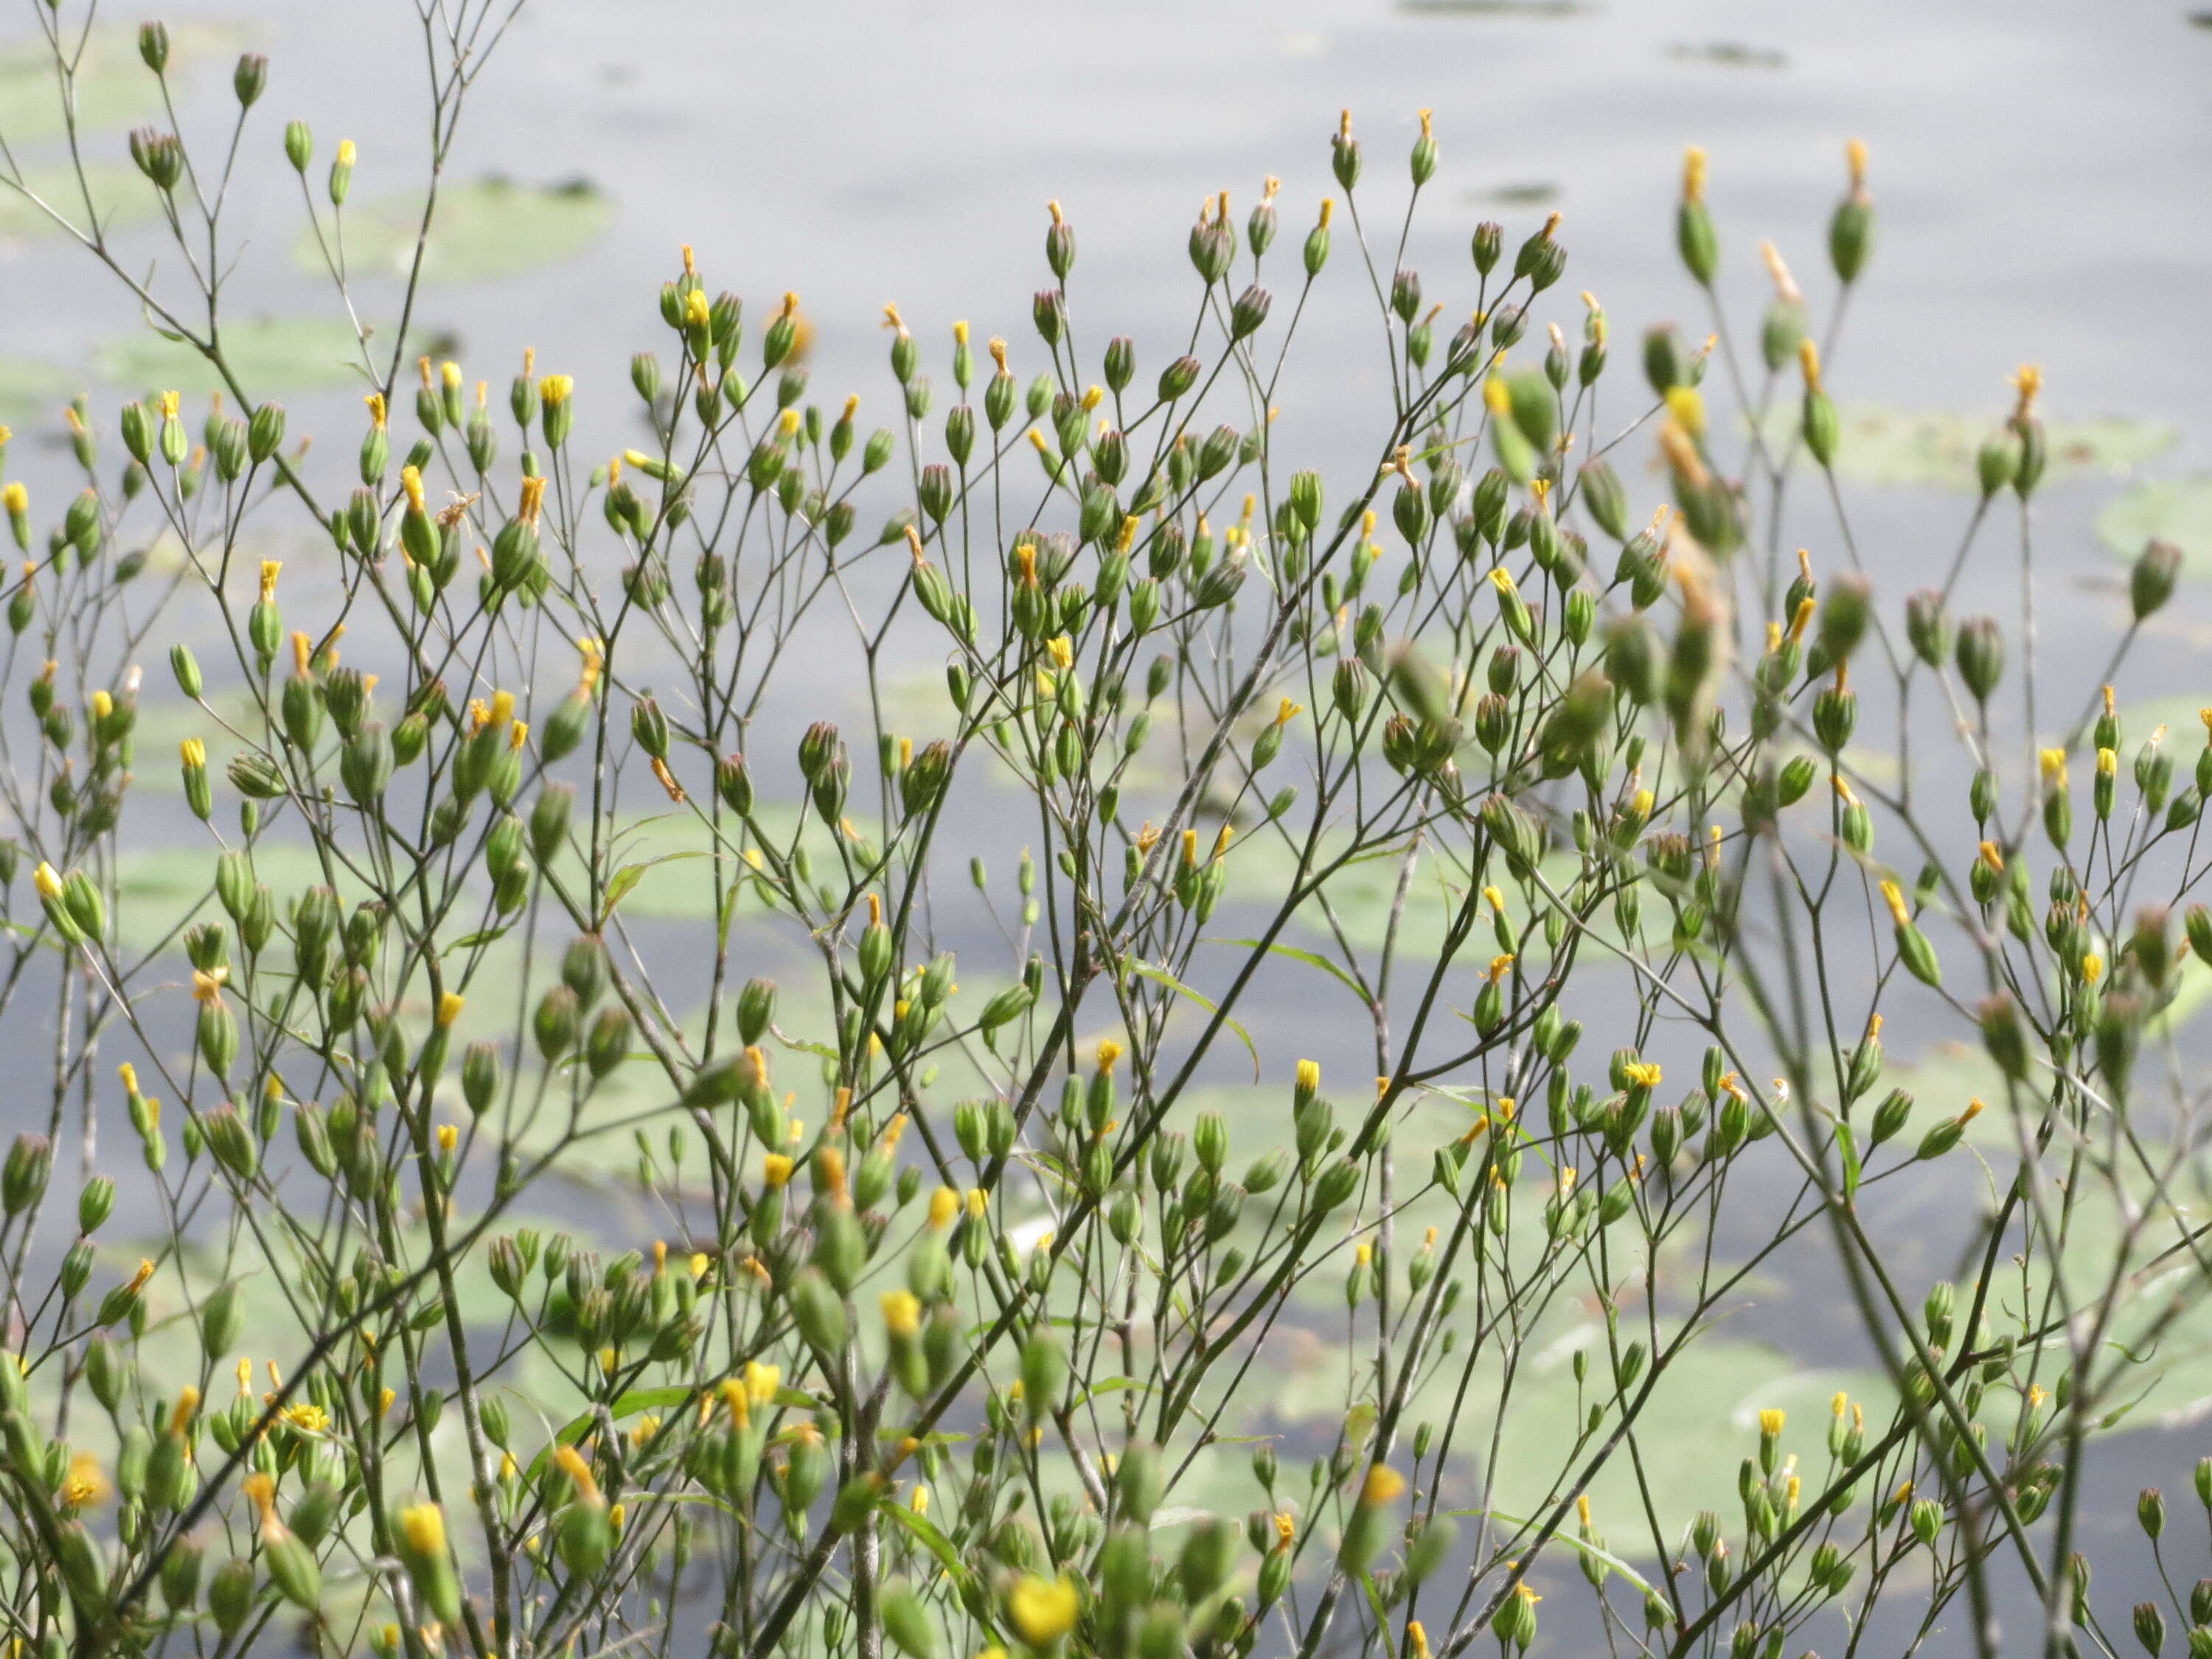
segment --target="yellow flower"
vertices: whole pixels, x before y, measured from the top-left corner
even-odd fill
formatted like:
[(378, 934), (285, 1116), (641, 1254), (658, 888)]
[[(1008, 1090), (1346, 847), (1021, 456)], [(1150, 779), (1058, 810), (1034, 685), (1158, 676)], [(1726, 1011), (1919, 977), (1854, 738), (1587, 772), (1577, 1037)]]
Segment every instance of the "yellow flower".
[(57, 899), (61, 894), (63, 883), (60, 877), (53, 869), (50, 863), (40, 861), (34, 873), (34, 885), (41, 898), (46, 900)]
[(940, 1231), (950, 1226), (957, 1215), (961, 1206), (960, 1196), (957, 1192), (948, 1187), (939, 1187), (932, 1194), (928, 1213), (928, 1224), (933, 1231)]
[(243, 1478), (240, 1488), (258, 1511), (264, 1531), (277, 1526), (274, 1505), (274, 1478), (266, 1473), (258, 1472)]
[(589, 1466), (572, 1445), (562, 1445), (555, 1451), (555, 1462), (572, 1482), (578, 1500), (587, 1504), (601, 1504), (604, 1500)]
[(60, 1493), (63, 1506), (71, 1509), (81, 1509), (104, 1503), (112, 1492), (112, 1485), (95, 1456), (92, 1453), (81, 1451), (73, 1456)]
[(203, 768), (207, 764), (204, 741), (195, 738), (185, 739), (180, 744), (180, 756), (184, 767), (196, 769)]
[(781, 1369), (777, 1366), (754, 1361), (746, 1363), (743, 1375), (748, 1398), (755, 1407), (773, 1403), (781, 1386)]
[(309, 1402), (301, 1402), (287, 1407), (283, 1413), (283, 1419), (295, 1429), (307, 1433), (321, 1433), (330, 1427), (330, 1417), (323, 1407)]
[(27, 489), (21, 481), (12, 481), (0, 489), (0, 506), (12, 515), (21, 515), (28, 510)]
[(701, 1421), (704, 1422), (711, 1410), (713, 1398), (719, 1397), (725, 1407), (733, 1426), (740, 1429), (749, 1426), (750, 1419), (750, 1405), (744, 1382), (734, 1377), (725, 1379), (720, 1385), (714, 1396), (702, 1398)]
[(1662, 1066), (1657, 1062), (1639, 1061), (1626, 1064), (1623, 1069), (1632, 1085), (1648, 1089), (1656, 1089), (1662, 1080)]
[(1121, 1043), (1110, 1037), (1099, 1042), (1097, 1051), (1097, 1069), (1103, 1074), (1110, 1074), (1124, 1050)]
[(351, 168), (357, 160), (357, 149), (355, 141), (349, 138), (341, 141), (337, 146), (336, 158), (337, 164), (343, 168)]
[(2054, 747), (2043, 749), (2039, 754), (2040, 769), (2044, 781), (2050, 787), (2063, 789), (2066, 784), (2067, 773), (2066, 755), (2064, 749)]
[(1072, 641), (1068, 635), (1063, 634), (1048, 641), (1047, 649), (1055, 667), (1063, 672), (1072, 666), (1073, 660), (1073, 650)]
[(441, 1557), (446, 1550), (446, 1538), (441, 1510), (435, 1504), (424, 1503), (403, 1509), (397, 1517), (398, 1531), (406, 1550), (419, 1557)]
[(1296, 1087), (1303, 1093), (1311, 1094), (1317, 1091), (1321, 1079), (1319, 1063), (1310, 1059), (1302, 1059), (1296, 1064)]
[(1783, 1431), (1786, 1419), (1786, 1413), (1779, 1408), (1764, 1408), (1759, 1413), (1759, 1422), (1762, 1437), (1778, 1438)]
[(1910, 924), (1911, 915), (1899, 884), (1893, 880), (1884, 880), (1879, 885), (1883, 900), (1889, 909), (1897, 926), (1902, 927)]
[(465, 1006), (465, 999), (459, 993), (447, 991), (440, 997), (435, 1015), (435, 1023), (440, 1030), (449, 1029), (458, 1020)]
[(793, 1176), (795, 1166), (793, 1159), (787, 1156), (777, 1153), (768, 1153), (763, 1159), (763, 1179), (766, 1185), (771, 1190), (780, 1189), (787, 1184)]
[(1684, 201), (1694, 203), (1703, 200), (1707, 167), (1707, 153), (1700, 147), (1693, 145), (1685, 148), (1682, 191)]
[(1047, 1648), (1061, 1639), (1074, 1627), (1080, 1610), (1080, 1592), (1073, 1580), (1064, 1576), (1052, 1581), (1031, 1574), (1017, 1582), (1006, 1595), (1007, 1620), (1021, 1639), (1031, 1648)]
[(1386, 1464), (1377, 1463), (1370, 1468), (1363, 1483), (1358, 1500), (1361, 1506), (1372, 1508), (1395, 1501), (1404, 1491), (1406, 1485), (1404, 1477)]
[(908, 1340), (917, 1334), (920, 1327), (921, 1304), (919, 1300), (909, 1290), (895, 1289), (883, 1293), (880, 1301), (885, 1328), (893, 1337)]
[(574, 385), (573, 377), (566, 374), (550, 374), (540, 378), (538, 384), (538, 392), (543, 403), (548, 406), (556, 408), (568, 401), (573, 393)]

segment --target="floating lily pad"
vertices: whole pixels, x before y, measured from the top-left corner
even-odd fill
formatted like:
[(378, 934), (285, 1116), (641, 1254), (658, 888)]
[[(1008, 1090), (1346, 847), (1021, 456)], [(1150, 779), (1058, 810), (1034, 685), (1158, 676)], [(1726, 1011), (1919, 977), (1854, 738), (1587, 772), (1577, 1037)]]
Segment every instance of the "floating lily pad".
[[(71, 228), (88, 228), (88, 216), (94, 216), (110, 232), (157, 217), (161, 204), (152, 187), (129, 163), (87, 162), (81, 183), (75, 169), (52, 166), (26, 169), (22, 191), (0, 185), (0, 242), (58, 238), (68, 234), (68, 229), (47, 211), (27, 198), (24, 191), (50, 205)], [(85, 197), (89, 192), (94, 215), (86, 215)]]
[(71, 376), (59, 367), (33, 359), (0, 356), (0, 421), (21, 429), (41, 415), (65, 401), (74, 389)]
[[(1861, 483), (1888, 487), (1921, 487), (1967, 489), (1976, 486), (1975, 456), (1997, 424), (1986, 415), (1954, 410), (1905, 410), (1878, 404), (1844, 403), (1838, 407), (1839, 434), (1835, 466), (1838, 476)], [(2056, 419), (2045, 422), (2050, 482), (2090, 477), (2126, 478), (2138, 466), (2166, 451), (2178, 439), (2174, 428), (2155, 421), (2122, 416), (2076, 420)], [(1769, 440), (1787, 442), (1796, 428), (1798, 415), (1794, 398), (1770, 414)]]
[(2200, 578), (2212, 574), (2212, 473), (2143, 482), (2110, 502), (2098, 514), (2095, 530), (2114, 556), (2133, 560), (2151, 538), (2169, 541), (2182, 549), (2185, 574)]
[(1778, 50), (1726, 40), (1674, 43), (1667, 48), (1667, 55), (1674, 61), (1729, 68), (1779, 70), (1788, 66), (1787, 55)]
[[(119, 21), (94, 26), (84, 38), (74, 83), (76, 123), (79, 133), (165, 118), (159, 84), (138, 56), (137, 25)], [(51, 50), (43, 36), (33, 33), (0, 44), (0, 133), (14, 147), (61, 137), (67, 130)], [(188, 82), (194, 70), (239, 51), (249, 36), (246, 28), (233, 22), (171, 24), (168, 74), (173, 88)], [(64, 44), (75, 45), (78, 29), (64, 23)]]
[[(507, 278), (579, 256), (610, 228), (617, 210), (611, 196), (586, 179), (538, 185), (495, 177), (442, 188), (423, 264), (423, 277), (431, 283), (483, 282)], [(404, 277), (412, 266), (422, 216), (421, 197), (402, 193), (348, 207), (343, 225), (349, 267)], [(310, 270), (322, 270), (323, 252), (311, 233), (295, 243), (295, 257)]]
[(1559, 18), (1587, 15), (1595, 9), (1583, 0), (1400, 0), (1401, 10), (1414, 14), (1481, 15), (1540, 18)]
[[(223, 330), (222, 349), (243, 387), (252, 396), (346, 385), (361, 378), (359, 340), (351, 324), (343, 318), (266, 318), (229, 325)], [(95, 351), (95, 363), (102, 378), (113, 385), (135, 390), (157, 388), (198, 393), (222, 389), (222, 380), (196, 349), (149, 331), (108, 342)]]
[(1474, 204), (1513, 207), (1534, 207), (1547, 205), (1559, 198), (1563, 188), (1555, 181), (1538, 179), (1502, 182), (1493, 185), (1472, 187), (1467, 191), (1465, 199)]

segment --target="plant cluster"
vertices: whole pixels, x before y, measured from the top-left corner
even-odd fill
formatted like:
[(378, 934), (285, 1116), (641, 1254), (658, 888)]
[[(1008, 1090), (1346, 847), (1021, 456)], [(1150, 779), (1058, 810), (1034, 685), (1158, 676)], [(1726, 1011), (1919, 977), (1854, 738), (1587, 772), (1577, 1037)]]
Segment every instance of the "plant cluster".
[[(526, 361), (504, 390), (409, 348), (418, 283), (359, 348), (368, 411), (342, 465), (308, 447), (225, 351), (228, 179), (268, 72), (246, 58), (231, 126), (205, 147), (171, 123), (128, 142), (167, 229), (151, 276), (77, 203), (3, 173), (227, 388), (67, 412), (82, 487), (61, 503), (0, 489), (22, 563), (5, 592), (5, 1005), (39, 1006), (50, 1042), (0, 1185), (0, 1622), (15, 1653), (232, 1655), (281, 1635), (376, 1654), (1076, 1655), (1152, 1659), (1553, 1648), (1751, 1658), (1832, 1646), (2212, 1653), (2211, 1566), (2212, 1460), (2185, 1522), (2147, 1491), (2137, 1518), (2168, 1595), (2123, 1613), (2092, 1598), (2081, 1505), (2097, 1445), (2202, 1330), (2204, 1103), (2175, 1033), (2212, 969), (2198, 835), (2212, 753), (2130, 720), (2114, 691), (2135, 628), (2096, 681), (2038, 676), (2031, 522), (2049, 459), (2032, 368), (1979, 455), (1979, 487), (1941, 584), (1888, 604), (1860, 569), (1823, 369), (1874, 242), (1864, 151), (1853, 147), (1816, 307), (1768, 245), (1772, 295), (1747, 343), (1728, 325), (1701, 154), (1684, 171), (1678, 249), (1713, 336), (1652, 328), (1625, 374), (1595, 298), (1564, 299), (1561, 225), (1474, 230), (1467, 265), (1425, 285), (1403, 251), (1439, 153), (1425, 112), (1402, 186), (1373, 181), (1348, 114), (1332, 143), (1336, 193), (1283, 234), (1275, 183), (1240, 218), (1224, 191), (1190, 228), (1191, 331), (1152, 357), (1086, 325), (1073, 225), (1053, 206), (1029, 341), (921, 340), (888, 307), (890, 422), (811, 397), (798, 299), (747, 305), (684, 259), (645, 314), (629, 386), (647, 435), (609, 459), (583, 447), (618, 398)], [(1735, 1427), (1693, 1368), (1763, 1274), (1808, 1255), (1831, 1265), (1860, 1322), (1866, 1386)], [(1303, 471), (1279, 458), (1278, 388), (1307, 298), (1325, 280), (1372, 288), (1390, 396), (1372, 452)], [(437, 161), (512, 10), (483, 0), (422, 0)], [(361, 314), (343, 249), (356, 150), (283, 133), (338, 301)], [(1293, 984), (1370, 1065), (1346, 1081), (1255, 1042), (1254, 1005)], [(1663, 1473), (1687, 1412), (1731, 1437), (1725, 1501), (1691, 1508)], [(1941, 1273), (1868, 1217), (1884, 1189), (1919, 1182), (1952, 1212)], [(134, 823), (203, 847), (181, 908), (133, 887)], [(1010, 880), (964, 855), (962, 823), (1014, 811), (1033, 842)], [(1964, 1040), (1950, 1072), (1911, 1073), (1885, 1057), (1884, 1019)], [(182, 730), (178, 801), (143, 801), (142, 724)], [(69, 111), (88, 8), (36, 6)], [(2176, 556), (2154, 544), (2132, 571), (2132, 623), (2172, 597)], [(573, 1193), (649, 1233), (545, 1220)], [(139, 54), (166, 92), (167, 33), (146, 24)]]

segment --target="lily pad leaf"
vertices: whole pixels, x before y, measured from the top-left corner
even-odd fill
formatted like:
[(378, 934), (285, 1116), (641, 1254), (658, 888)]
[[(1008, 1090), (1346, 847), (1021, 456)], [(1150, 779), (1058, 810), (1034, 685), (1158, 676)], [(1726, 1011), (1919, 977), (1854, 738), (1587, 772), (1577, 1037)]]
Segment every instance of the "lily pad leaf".
[(55, 414), (74, 389), (72, 377), (58, 367), (33, 359), (0, 356), (0, 420), (20, 428), (27, 427), (37, 414), (47, 405), (53, 405)]
[(1449, 15), (1535, 18), (1564, 18), (1584, 15), (1595, 9), (1586, 0), (1400, 0), (1401, 10), (1415, 15)]
[(1674, 61), (1705, 64), (1720, 67), (1777, 70), (1788, 68), (1788, 56), (1777, 49), (1726, 40), (1674, 43), (1667, 48), (1667, 55)]
[[(256, 398), (279, 392), (341, 386), (362, 379), (360, 340), (351, 324), (343, 318), (278, 318), (257, 319), (225, 326), (221, 342), (223, 354), (245, 391)], [(222, 379), (194, 347), (148, 331), (110, 342), (97, 349), (94, 361), (103, 380), (133, 390), (173, 389), (194, 395), (224, 389)]]
[[(74, 80), (76, 121), (79, 132), (166, 120), (160, 85), (139, 58), (136, 23), (117, 22), (96, 24), (85, 35)], [(0, 44), (0, 129), (11, 146), (19, 147), (62, 137), (67, 127), (52, 52), (44, 36), (33, 33)], [(170, 53), (167, 72), (173, 83), (189, 77), (194, 68), (239, 51), (249, 37), (246, 29), (234, 23), (204, 22), (169, 25)]]
[(2150, 539), (2164, 539), (2182, 549), (2185, 574), (2195, 579), (2212, 574), (2212, 473), (2143, 482), (2106, 505), (2098, 515), (2095, 526), (2100, 538), (2115, 556), (2133, 561)]
[[(422, 279), (434, 284), (487, 282), (507, 278), (575, 258), (598, 240), (614, 222), (615, 203), (606, 192), (586, 179), (539, 185), (495, 176), (442, 188), (422, 258)], [(347, 209), (342, 228), (349, 266), (404, 279), (413, 267), (423, 210), (420, 196), (400, 195), (372, 199)], [(311, 232), (295, 244), (295, 257), (311, 270), (323, 270), (323, 250)]]
[[(64, 165), (26, 168), (19, 189), (0, 187), (0, 242), (62, 237), (69, 234), (69, 228), (88, 231), (94, 217), (104, 230), (111, 232), (159, 217), (160, 203), (152, 187), (130, 163), (91, 161), (85, 164), (81, 184), (76, 171)], [(92, 214), (85, 211), (88, 195)]]
[[(1975, 459), (1981, 446), (1999, 424), (1986, 413), (1951, 410), (1906, 410), (1875, 404), (1844, 403), (1838, 407), (1839, 434), (1834, 471), (1847, 480), (1874, 486), (1969, 489), (1977, 487)], [(2175, 429), (2159, 422), (2121, 416), (2046, 420), (2047, 481), (2087, 477), (2127, 477), (2139, 465), (2161, 454), (2178, 440)], [(1766, 425), (1769, 440), (1788, 443), (1800, 419), (1793, 399), (1770, 413)]]

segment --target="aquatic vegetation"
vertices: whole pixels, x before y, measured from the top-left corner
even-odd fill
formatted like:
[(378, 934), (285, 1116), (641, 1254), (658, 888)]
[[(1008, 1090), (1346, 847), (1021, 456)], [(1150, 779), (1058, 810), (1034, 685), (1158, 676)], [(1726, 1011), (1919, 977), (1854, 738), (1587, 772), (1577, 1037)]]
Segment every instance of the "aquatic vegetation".
[[(1714, 284), (1753, 251), (1716, 225), (1702, 151), (1685, 158), (1674, 249), (1707, 325), (1648, 329), (1624, 362), (1599, 297), (1572, 289), (1563, 220), (1479, 227), (1449, 272), (1401, 264), (1440, 150), (1426, 112), (1402, 168), (1375, 165), (1346, 112), (1327, 200), (1212, 198), (1189, 228), (1191, 328), (1164, 345), (1098, 336), (1067, 211), (1044, 208), (1040, 285), (1019, 340), (883, 318), (886, 382), (817, 395), (799, 295), (741, 298), (683, 250), (635, 312), (627, 387), (572, 377), (583, 343), (550, 340), (495, 374), (421, 334), (434, 285), (510, 273), (483, 188), (352, 204), (356, 147), (258, 116), (266, 66), (234, 70), (236, 143), (283, 145), (330, 301), (293, 322), (231, 321), (216, 274), (234, 243), (222, 157), (150, 125), (128, 148), (173, 251), (153, 275), (17, 172), (0, 179), (144, 311), (147, 341), (106, 361), (145, 395), (66, 410), (70, 489), (0, 473), (9, 533), (0, 1014), (18, 1021), (17, 1136), (0, 1171), (0, 1556), (10, 1638), (42, 1656), (316, 1648), (393, 1656), (617, 1653), (1200, 1656), (1551, 1650), (1777, 1656), (1823, 1641), (1903, 1652), (1959, 1626), (1978, 1652), (2212, 1644), (2201, 1534), (2147, 1490), (2131, 1524), (2167, 1591), (2124, 1613), (2094, 1595), (2086, 1555), (2106, 1438), (2206, 1393), (2205, 1097), (2185, 1029), (2212, 990), (2212, 912), (2193, 901), (2212, 733), (2148, 726), (2113, 687), (2183, 563), (2166, 540), (2134, 547), (2107, 663), (2039, 660), (2033, 526), (2063, 446), (2031, 366), (1972, 428), (1965, 498), (1911, 595), (1877, 593), (1855, 550), (1850, 447), (1822, 357), (1875, 248), (1868, 155), (1851, 145), (1811, 297), (1772, 245), (1755, 336), (1728, 330)], [(1274, 412), (1311, 291), (1372, 289), (1386, 403), (1364, 453), (1304, 457)], [(451, 0), (423, 13), (439, 174), (511, 8)], [(301, 349), (363, 386), (360, 413), (313, 446), (271, 393)], [(574, 251), (611, 222), (591, 192), (538, 229)], [(161, 110), (175, 45), (149, 23), (136, 52)]]

